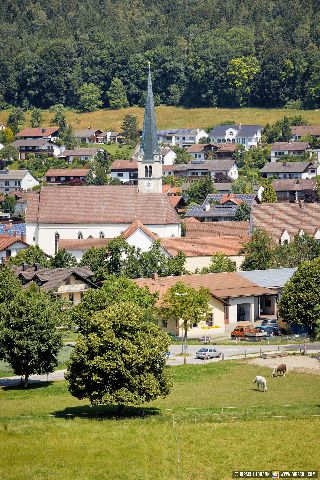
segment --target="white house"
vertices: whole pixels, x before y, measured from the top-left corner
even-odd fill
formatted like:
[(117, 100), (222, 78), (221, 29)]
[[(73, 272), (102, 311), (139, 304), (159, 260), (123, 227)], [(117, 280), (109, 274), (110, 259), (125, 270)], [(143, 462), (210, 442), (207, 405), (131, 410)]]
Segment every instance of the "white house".
[(186, 180), (190, 182), (198, 180), (202, 177), (209, 175), (214, 179), (218, 179), (226, 176), (235, 181), (238, 177), (238, 168), (234, 159), (220, 159), (219, 160), (193, 161), (187, 164), (180, 164), (163, 167), (163, 175), (165, 176), (174, 175), (180, 177), (186, 177)]
[(23, 190), (24, 191), (32, 190), (33, 186), (34, 187), (40, 184), (31, 174), (28, 170), (0, 170), (0, 193), (4, 193), (6, 194), (13, 191)]
[(193, 128), (189, 129), (181, 129), (161, 130), (157, 131), (158, 141), (161, 144), (166, 144), (174, 146), (185, 147), (198, 143), (201, 138), (207, 138), (208, 134), (202, 129), (196, 128), (198, 129)]
[(65, 158), (68, 163), (72, 163), (73, 160), (88, 161), (92, 161), (95, 156), (101, 149), (95, 148), (77, 148), (75, 149), (69, 150), (67, 149), (62, 151), (59, 157), (64, 158)]
[(20, 250), (25, 249), (29, 246), (24, 240), (23, 238), (16, 236), (10, 236), (5, 234), (0, 236), (0, 263), (2, 264), (6, 263), (9, 258), (15, 256)]
[(52, 141), (58, 140), (57, 139), (59, 135), (59, 127), (57, 126), (55, 127), (28, 127), (24, 129), (21, 131), (16, 135), (18, 139), (30, 140), (35, 139), (46, 139)]
[(211, 142), (220, 144), (221, 143), (234, 143), (239, 144), (244, 146), (246, 150), (257, 146), (261, 140), (262, 127), (259, 125), (244, 125), (240, 124), (238, 125), (221, 125), (214, 128), (210, 131), (209, 135)]
[(318, 176), (320, 173), (320, 167), (318, 163), (308, 162), (268, 162), (260, 171), (262, 177), (266, 178), (293, 179), (309, 179)]
[(181, 221), (171, 204), (167, 195), (160, 193), (139, 193), (134, 186), (51, 186), (42, 188), (41, 191), (30, 194), (26, 211), (26, 241), (33, 245), (37, 245), (50, 255), (54, 254), (58, 249), (60, 239), (114, 238), (120, 235), (138, 218), (151, 232), (160, 237), (181, 236)]
[(136, 185), (138, 182), (138, 161), (120, 160), (115, 160), (111, 166), (111, 177), (120, 180), (122, 184), (127, 184)]
[(277, 142), (272, 144), (271, 149), (271, 162), (275, 162), (279, 160), (284, 156), (300, 156), (307, 153), (311, 156), (311, 152), (309, 150), (310, 146), (309, 146), (308, 142), (298, 142)]
[(160, 154), (161, 160), (163, 165), (173, 165), (177, 156), (173, 149), (167, 148), (161, 148), (160, 150)]
[(43, 155), (54, 157), (59, 156), (61, 152), (61, 148), (56, 145), (52, 141), (45, 138), (41, 138), (39, 139), (22, 139), (14, 141), (11, 145), (18, 150), (19, 155), (19, 159), (22, 160), (27, 159), (29, 154), (35, 155), (35, 157), (39, 157)]

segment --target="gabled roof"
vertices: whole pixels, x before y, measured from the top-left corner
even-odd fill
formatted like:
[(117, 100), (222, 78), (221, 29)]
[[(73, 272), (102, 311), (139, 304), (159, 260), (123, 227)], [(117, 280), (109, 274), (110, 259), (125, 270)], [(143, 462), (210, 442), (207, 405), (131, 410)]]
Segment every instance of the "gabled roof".
[[(246, 239), (249, 238), (249, 221), (239, 221), (205, 222), (199, 222), (197, 219), (196, 222), (188, 222), (187, 220), (185, 221), (186, 227), (186, 238), (198, 238), (207, 237), (232, 236), (244, 238)], [(193, 218), (192, 216), (190, 220)]]
[(127, 171), (138, 170), (138, 163), (137, 161), (121, 160), (116, 160), (112, 163), (111, 167), (111, 171)]
[(287, 191), (291, 191), (296, 192), (294, 191), (314, 190), (316, 186), (316, 181), (315, 177), (310, 179), (286, 179), (274, 180), (272, 181), (272, 185), (276, 192)]
[(67, 150), (63, 151), (60, 155), (60, 157), (73, 156), (92, 156), (96, 155), (99, 150), (98, 148), (75, 148), (77, 149)]
[(125, 239), (127, 239), (134, 233), (138, 230), (141, 230), (147, 236), (153, 240), (158, 240), (158, 236), (156, 235), (143, 224), (140, 220), (136, 219), (126, 230), (121, 233), (121, 237)]
[(48, 177), (54, 176), (65, 177), (85, 177), (89, 173), (89, 169), (70, 169), (66, 168), (64, 169), (50, 169), (46, 172), (45, 176)]
[(312, 162), (269, 162), (259, 171), (262, 173), (302, 173), (312, 166)]
[(53, 135), (54, 133), (58, 133), (60, 127), (56, 126), (54, 127), (35, 127), (37, 128), (28, 127), (19, 132), (16, 136), (19, 137), (38, 137), (42, 138), (43, 137), (47, 137)]
[(236, 163), (234, 159), (228, 159), (207, 160), (205, 161), (193, 161), (187, 164), (181, 164), (173, 165), (171, 169), (175, 172), (184, 172), (201, 170), (211, 172), (217, 171), (219, 172), (224, 171), (228, 172), (234, 165)]
[[(193, 206), (189, 208), (185, 215), (188, 216), (192, 216), (197, 218), (204, 217), (228, 217), (233, 218), (235, 215), (240, 203), (244, 202), (251, 206), (255, 201), (255, 194), (234, 194), (230, 195), (231, 202), (226, 200), (227, 196), (223, 194), (209, 194), (206, 198), (202, 205), (198, 206)], [(220, 203), (222, 198), (226, 199), (223, 204)]]
[(177, 224), (181, 222), (173, 207), (171, 206), (167, 195), (160, 193), (138, 193), (135, 186), (114, 186), (110, 185), (98, 186), (86, 186), (51, 186), (43, 188), (29, 197), (26, 212), (26, 223), (32, 223), (37, 222), (41, 224), (122, 224), (130, 224), (138, 218), (145, 225), (158, 225)]
[(159, 135), (173, 135), (196, 134), (203, 129), (195, 128), (186, 128), (184, 129), (176, 129), (158, 130), (157, 133)]
[(89, 138), (95, 135), (96, 130), (94, 129), (89, 128), (87, 129), (75, 130), (74, 134), (76, 138), (80, 138), (83, 137)]
[(235, 256), (239, 255), (239, 252), (243, 246), (243, 243), (249, 240), (249, 237), (245, 238), (237, 236), (215, 236), (213, 237), (208, 237), (192, 238), (188, 237), (174, 238), (165, 238), (161, 239), (161, 244), (171, 255), (176, 256), (179, 252), (183, 252), (188, 257), (208, 256), (210, 257), (216, 253), (221, 253), (227, 256)]
[(0, 251), (2, 251), (6, 250), (10, 247), (11, 247), (16, 243), (21, 243), (25, 245), (27, 247), (29, 246), (25, 241), (20, 238), (22, 237), (6, 235), (4, 234), (5, 235), (0, 235)]
[(74, 275), (82, 279), (87, 283), (94, 287), (97, 286), (91, 282), (89, 278), (93, 276), (93, 272), (87, 267), (81, 267), (59, 268), (53, 269), (45, 268), (41, 268), (37, 270), (33, 267), (29, 267), (27, 270), (23, 270), (21, 266), (17, 268), (14, 268), (16, 275), (23, 278), (28, 282), (40, 280), (43, 284), (40, 288), (46, 291), (53, 291), (57, 289), (64, 281), (72, 275)]
[(107, 238), (89, 238), (85, 239), (59, 239), (59, 250), (74, 250), (85, 251), (92, 247), (98, 248), (107, 246), (107, 245), (111, 239)]
[(236, 272), (223, 272), (225, 273), (204, 274), (200, 274), (164, 277), (159, 277), (156, 279), (142, 279), (133, 280), (141, 287), (148, 287), (151, 293), (159, 293), (159, 302), (161, 302), (165, 294), (169, 288), (179, 282), (183, 282), (187, 285), (197, 289), (201, 287), (208, 288), (210, 292), (214, 297), (222, 299), (264, 295), (274, 295), (274, 291), (261, 287), (246, 279)]
[(21, 180), (30, 172), (27, 170), (0, 170), (0, 179), (3, 180)]
[(224, 136), (229, 128), (236, 130), (239, 136), (247, 137), (251, 137), (257, 133), (257, 132), (262, 130), (262, 127), (259, 125), (243, 125), (240, 124), (236, 125), (221, 125), (214, 128), (209, 133), (210, 137), (217, 137)]
[(308, 150), (309, 146), (308, 142), (275, 142), (277, 143), (273, 143), (271, 147), (271, 151), (303, 151)]

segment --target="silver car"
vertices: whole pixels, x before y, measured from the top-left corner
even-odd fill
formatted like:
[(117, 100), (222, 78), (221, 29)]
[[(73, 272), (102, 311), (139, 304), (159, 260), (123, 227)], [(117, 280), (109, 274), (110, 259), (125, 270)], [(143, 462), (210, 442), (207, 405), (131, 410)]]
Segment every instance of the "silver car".
[(201, 349), (196, 352), (196, 358), (200, 359), (204, 359), (219, 358), (221, 355), (221, 353), (217, 352), (216, 349), (209, 347), (202, 347)]

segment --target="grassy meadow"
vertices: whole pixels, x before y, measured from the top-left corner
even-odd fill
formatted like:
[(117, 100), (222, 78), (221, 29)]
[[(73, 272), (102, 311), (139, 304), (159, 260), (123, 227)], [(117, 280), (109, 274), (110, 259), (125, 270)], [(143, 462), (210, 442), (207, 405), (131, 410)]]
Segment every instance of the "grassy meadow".
[[(319, 467), (318, 446), (320, 438), (320, 376), (297, 374), (290, 374), (285, 378), (271, 378), (271, 370), (239, 362), (210, 363), (203, 366), (191, 365), (172, 367), (174, 388), (168, 397), (139, 408), (128, 408), (126, 418), (117, 418), (113, 409), (104, 407), (91, 408), (86, 401), (78, 401), (69, 395), (66, 382), (34, 385), (27, 391), (9, 387), (0, 389), (0, 478), (7, 480), (38, 479), (79, 480), (195, 480), (202, 476), (211, 480), (230, 480), (233, 469), (300, 469), (305, 470)], [(258, 372), (268, 377), (268, 393), (255, 391), (252, 379)]]
[[(316, 110), (263, 109), (257, 108), (228, 109), (214, 108), (202, 108), (188, 109), (180, 107), (156, 106), (157, 122), (158, 129), (173, 128), (178, 128), (199, 127), (206, 128), (217, 124), (224, 121), (232, 120), (237, 123), (248, 124), (260, 124), (264, 126), (268, 123), (273, 123), (284, 116), (292, 116), (301, 115), (305, 118), (312, 124), (320, 124), (320, 111)], [(74, 129), (79, 129), (91, 127), (102, 129), (111, 129), (117, 131), (121, 130), (121, 126), (124, 116), (128, 114), (137, 116), (141, 127), (143, 120), (143, 108), (133, 107), (117, 110), (110, 110), (104, 109), (88, 113), (79, 113), (71, 111), (67, 111), (67, 121), (72, 125)], [(52, 115), (49, 111), (44, 111), (44, 120), (43, 125), (49, 125)], [(5, 123), (8, 116), (8, 111), (0, 111), (0, 123)], [(30, 113), (29, 111), (26, 116), (26, 122), (25, 126), (29, 125)]]

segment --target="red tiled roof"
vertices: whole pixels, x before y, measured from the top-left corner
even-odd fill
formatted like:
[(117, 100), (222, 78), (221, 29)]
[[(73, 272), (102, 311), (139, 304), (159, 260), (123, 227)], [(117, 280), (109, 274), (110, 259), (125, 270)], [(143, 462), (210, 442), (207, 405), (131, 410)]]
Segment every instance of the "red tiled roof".
[(183, 197), (182, 196), (174, 195), (170, 195), (169, 194), (168, 199), (171, 205), (172, 205), (175, 209)]
[(35, 222), (53, 224), (100, 224), (119, 223), (130, 224), (137, 218), (145, 225), (179, 224), (181, 221), (170, 203), (167, 195), (160, 193), (138, 193), (135, 186), (106, 186), (51, 186), (42, 188), (40, 192), (34, 192), (28, 199), (26, 214), (26, 222), (31, 223)]
[(309, 146), (308, 142), (277, 142), (271, 145), (271, 151), (302, 151), (306, 150)]
[(39, 127), (34, 128), (28, 127), (24, 129), (16, 135), (18, 136), (16, 137), (40, 137), (40, 138), (49, 136), (57, 132), (58, 132), (59, 128), (58, 126), (54, 127), (47, 127), (43, 128)]
[(237, 145), (238, 144), (232, 143), (222, 143), (218, 144), (213, 144), (218, 147), (218, 152), (228, 152), (233, 153), (236, 151)]
[(314, 190), (316, 186), (316, 181), (315, 177), (310, 179), (286, 179), (274, 180), (272, 181), (272, 185), (276, 192), (285, 191), (297, 191), (310, 190)]
[(162, 168), (163, 171), (167, 171), (169, 172), (174, 171), (175, 167), (174, 165), (163, 165)]
[(200, 223), (201, 222), (197, 219), (193, 217), (189, 217), (183, 220), (184, 225), (185, 224), (194, 223), (198, 224), (196, 223)]
[(208, 144), (194, 144), (187, 148), (187, 151), (190, 153), (201, 153)]
[(308, 126), (293, 126), (291, 129), (292, 134), (295, 135), (303, 136), (310, 135), (320, 136), (320, 125), (310, 125)]
[(298, 234), (301, 229), (306, 233), (313, 236), (316, 230), (320, 228), (320, 203), (303, 203), (299, 204), (291, 203), (273, 203), (271, 204), (263, 203), (258, 205), (254, 205), (252, 209), (253, 227), (266, 230), (271, 236), (275, 242), (278, 242), (284, 230), (287, 230), (290, 236)]
[(221, 253), (230, 256), (234, 256), (239, 255), (239, 251), (243, 247), (243, 243), (249, 240), (249, 237), (225, 236), (217, 236), (211, 237), (190, 238), (186, 237), (176, 238), (165, 238), (161, 239), (161, 243), (170, 254), (174, 256), (181, 251), (188, 257), (211, 256), (215, 253)]
[(181, 192), (181, 188), (179, 187), (173, 187), (170, 185), (164, 184), (162, 187), (162, 192), (168, 194), (174, 194), (179, 195)]
[(10, 247), (16, 243), (22, 243), (27, 246), (29, 246), (25, 241), (20, 238), (22, 237), (16, 236), (0, 235), (0, 251), (2, 251), (6, 250)]
[(242, 202), (243, 201), (238, 198), (237, 198), (236, 194), (226, 194), (222, 196), (220, 200), (220, 204), (224, 204), (228, 202), (231, 202), (235, 204), (240, 205)]
[(224, 299), (227, 298), (254, 296), (273, 294), (274, 296), (274, 291), (264, 288), (258, 286), (252, 282), (246, 279), (236, 272), (223, 272), (225, 273), (206, 274), (184, 275), (180, 276), (160, 277), (156, 279), (141, 279), (133, 280), (141, 287), (148, 287), (151, 293), (159, 293), (159, 303), (160, 303), (168, 289), (178, 282), (182, 282), (196, 289), (201, 287), (208, 288), (211, 294), (216, 297)]
[(249, 222), (245, 221), (233, 221), (211, 222), (189, 222), (185, 221), (186, 227), (186, 237), (191, 238), (205, 237), (220, 236), (232, 236), (247, 237), (249, 234)]
[(73, 177), (86, 177), (89, 171), (89, 169), (70, 169), (64, 168), (66, 169), (50, 169), (46, 172), (45, 176), (48, 177), (54, 176)]
[(138, 163), (137, 161), (121, 160), (117, 160), (113, 162), (111, 166), (111, 171), (120, 170), (137, 170), (138, 168)]
[(59, 242), (59, 250), (86, 250), (92, 247), (100, 247), (107, 246), (107, 245), (111, 239), (101, 238), (89, 238), (87, 239), (60, 239)]

